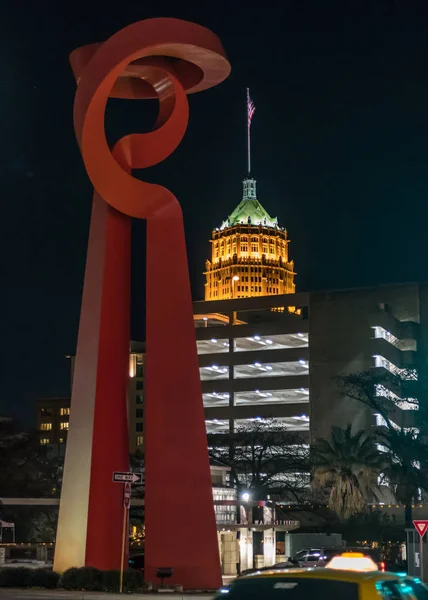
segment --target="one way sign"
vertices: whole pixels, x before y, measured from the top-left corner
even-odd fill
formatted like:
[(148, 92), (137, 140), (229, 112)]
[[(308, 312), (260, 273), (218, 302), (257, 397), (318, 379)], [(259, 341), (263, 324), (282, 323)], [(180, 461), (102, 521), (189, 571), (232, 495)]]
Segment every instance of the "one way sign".
[(428, 529), (428, 520), (414, 520), (413, 523), (417, 531), (421, 537), (422, 538), (425, 534)]
[(113, 482), (126, 483), (133, 483), (133, 484), (141, 482), (143, 478), (143, 474), (141, 473), (125, 472), (113, 472)]

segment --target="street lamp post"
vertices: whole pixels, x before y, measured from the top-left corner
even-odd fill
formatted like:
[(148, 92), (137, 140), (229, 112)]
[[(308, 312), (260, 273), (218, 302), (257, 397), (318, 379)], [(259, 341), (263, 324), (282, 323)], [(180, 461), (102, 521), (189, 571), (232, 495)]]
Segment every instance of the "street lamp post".
[[(232, 286), (232, 299), (236, 298), (235, 297), (235, 283), (240, 280), (239, 276), (238, 275), (234, 275), (232, 278), (231, 282)], [(233, 311), (232, 318), (232, 325), (235, 325), (236, 323), (236, 311)]]
[(235, 297), (235, 283), (240, 280), (239, 276), (235, 275), (232, 278), (232, 299), (236, 298)]

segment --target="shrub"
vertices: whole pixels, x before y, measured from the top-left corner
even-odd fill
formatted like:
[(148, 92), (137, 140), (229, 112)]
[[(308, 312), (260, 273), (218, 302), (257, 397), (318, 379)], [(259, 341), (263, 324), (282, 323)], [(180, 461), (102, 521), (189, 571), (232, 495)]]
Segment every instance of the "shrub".
[(109, 592), (118, 592), (120, 583), (120, 570), (108, 570), (103, 573), (104, 577), (104, 591)]
[(0, 587), (27, 587), (32, 584), (30, 584), (31, 578), (33, 573), (33, 569), (25, 567), (8, 567), (6, 568), (0, 569)]
[[(139, 592), (145, 590), (144, 578), (141, 572), (132, 569), (124, 572), (123, 583), (123, 592)], [(109, 592), (119, 592), (120, 580), (120, 570), (111, 570), (103, 572), (104, 578), (104, 591)]]
[(66, 589), (77, 589), (78, 582), (79, 576), (78, 574), (79, 570), (78, 568), (70, 568), (63, 573), (60, 577), (59, 583), (59, 587)]
[(145, 587), (144, 578), (143, 574), (137, 570), (131, 569), (124, 572), (124, 576), (123, 589), (124, 592), (139, 592), (144, 591)]
[(65, 589), (72, 590), (101, 591), (103, 590), (103, 572), (93, 567), (83, 567), (81, 568), (72, 568), (64, 572), (60, 578), (59, 585)]
[(49, 589), (55, 589), (58, 585), (59, 578), (59, 574), (51, 570), (43, 569), (33, 569), (29, 579), (28, 585), (32, 587), (41, 587)]

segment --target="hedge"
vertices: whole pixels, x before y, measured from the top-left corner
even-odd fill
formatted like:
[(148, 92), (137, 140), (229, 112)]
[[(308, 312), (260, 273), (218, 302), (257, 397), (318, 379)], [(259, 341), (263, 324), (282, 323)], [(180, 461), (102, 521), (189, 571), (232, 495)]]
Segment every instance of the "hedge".
[(79, 568), (71, 568), (64, 572), (61, 577), (59, 583), (59, 587), (69, 590), (103, 591), (103, 572), (93, 567), (83, 567)]
[(50, 589), (54, 589), (58, 587), (59, 580), (60, 578), (59, 574), (51, 570), (41, 569), (33, 569), (30, 578), (30, 583), (29, 587), (42, 587)]
[[(123, 587), (123, 592), (138, 592), (145, 591), (145, 587), (144, 578), (141, 572), (132, 569), (124, 572)], [(120, 583), (120, 571), (113, 570), (104, 572), (104, 591), (111, 592), (118, 592)]]
[(59, 579), (59, 575), (51, 570), (43, 569), (34, 569), (26, 567), (10, 567), (6, 568), (0, 569), (0, 587), (42, 587), (50, 589), (53, 589), (57, 587)]
[[(68, 590), (119, 592), (120, 571), (101, 571), (93, 567), (71, 568), (60, 576), (51, 570), (43, 569), (35, 569), (24, 567), (11, 567), (0, 569), (0, 587), (18, 587), (22, 588), (31, 587), (37, 587), (50, 589), (61, 588)], [(124, 571), (123, 592), (140, 592), (145, 590), (144, 578), (141, 572), (134, 570)]]

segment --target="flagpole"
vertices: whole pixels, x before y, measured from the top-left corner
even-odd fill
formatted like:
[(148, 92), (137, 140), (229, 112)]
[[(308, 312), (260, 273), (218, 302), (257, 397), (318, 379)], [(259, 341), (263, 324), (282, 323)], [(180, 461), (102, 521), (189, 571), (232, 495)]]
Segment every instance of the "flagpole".
[(249, 89), (247, 86), (247, 136), (248, 166), (248, 174), (250, 174), (251, 170), (251, 155), (250, 136), (250, 116), (249, 112), (250, 106), (250, 102)]

